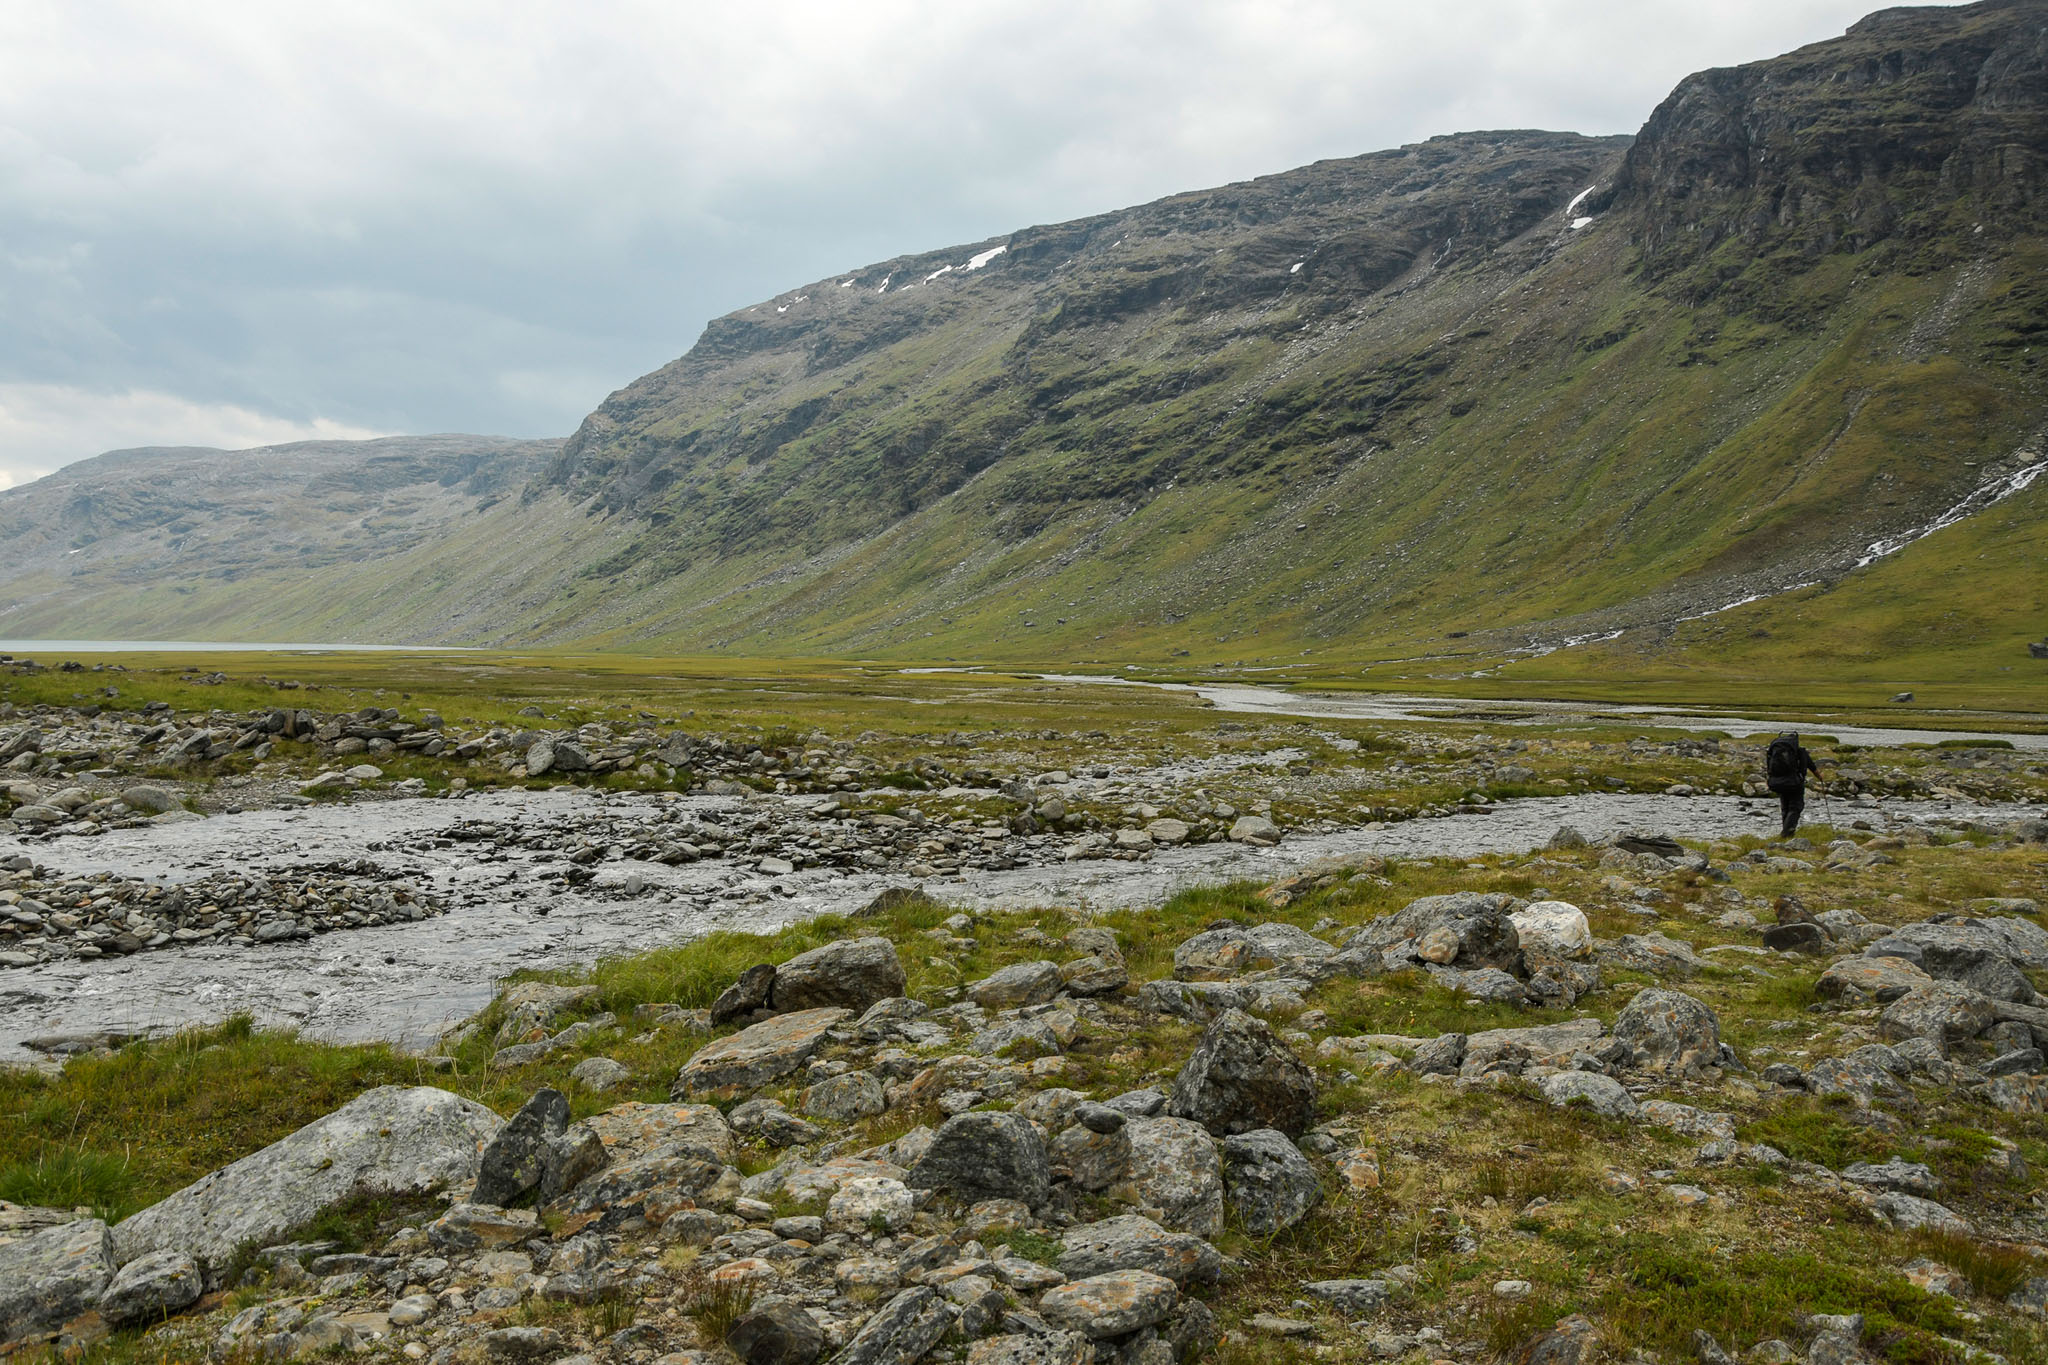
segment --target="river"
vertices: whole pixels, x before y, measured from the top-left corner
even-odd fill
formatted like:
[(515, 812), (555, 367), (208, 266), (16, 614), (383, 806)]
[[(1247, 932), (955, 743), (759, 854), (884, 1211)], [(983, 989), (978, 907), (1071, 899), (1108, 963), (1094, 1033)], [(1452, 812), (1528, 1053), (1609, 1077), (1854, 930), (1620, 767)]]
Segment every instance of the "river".
[[(419, 1047), (487, 1003), (500, 980), (514, 969), (570, 966), (691, 938), (713, 929), (768, 930), (814, 914), (854, 910), (903, 877), (815, 868), (775, 877), (723, 860), (672, 867), (626, 860), (601, 864), (594, 894), (543, 884), (536, 875), (560, 856), (511, 848), (487, 859), (472, 845), (431, 846), (434, 834), (463, 819), (520, 820), (602, 813), (612, 822), (654, 817), (662, 798), (555, 790), (477, 793), (465, 799), (408, 799), (223, 815), (199, 822), (26, 845), (0, 836), (0, 854), (24, 852), (65, 873), (107, 871), (174, 882), (226, 867), (259, 871), (365, 856), (447, 894), (454, 907), (441, 918), (245, 948), (216, 943), (100, 960), (65, 960), (0, 971), (0, 1061), (28, 1061), (23, 1039), (56, 1033), (157, 1029), (214, 1021), (239, 1011), (329, 1040), (388, 1039)], [(1244, 878), (1271, 880), (1324, 857), (1516, 855), (1539, 847), (1564, 823), (1589, 834), (1634, 827), (1698, 840), (1769, 831), (1775, 805), (1726, 797), (1582, 794), (1504, 802), (1492, 812), (1293, 837), (1271, 850), (1222, 843), (1159, 849), (1148, 862), (1054, 861), (925, 882), (933, 897), (965, 907), (1083, 906), (1100, 909), (1154, 905), (1185, 886)], [(1884, 804), (1865, 798), (1836, 819), (1864, 818), (1880, 829), (1902, 820), (1950, 817), (2008, 820), (2036, 814), (2031, 808), (1938, 801)], [(686, 797), (686, 808), (707, 814), (731, 810), (741, 797)], [(395, 841), (411, 845), (401, 852), (369, 847)]]

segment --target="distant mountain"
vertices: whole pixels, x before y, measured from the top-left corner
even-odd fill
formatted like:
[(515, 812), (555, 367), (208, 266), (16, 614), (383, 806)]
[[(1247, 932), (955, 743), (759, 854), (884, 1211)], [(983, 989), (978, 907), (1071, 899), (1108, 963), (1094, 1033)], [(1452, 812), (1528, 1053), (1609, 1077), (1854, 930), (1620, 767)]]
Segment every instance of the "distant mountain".
[[(185, 639), (216, 625), (236, 640), (305, 639), (308, 635), (265, 630), (264, 591), (281, 581), (322, 582), (360, 573), (384, 559), (435, 544), (521, 490), (560, 451), (562, 441), (436, 435), (357, 441), (315, 441), (233, 452), (197, 447), (153, 447), (109, 452), (0, 495), (0, 635)], [(333, 639), (375, 641), (348, 622), (335, 620)]]
[[(1917, 640), (1967, 606), (1975, 634), (2025, 632), (2001, 556), (1886, 577), (1857, 565), (1873, 542), (1908, 538), (1959, 505), (1989, 505), (2044, 456), (2048, 316), (2048, 0), (2007, 0), (1964, 7), (1888, 10), (1789, 56), (1686, 78), (1632, 140), (1527, 131), (1463, 134), (865, 267), (799, 287), (713, 322), (687, 355), (610, 396), (514, 498), (461, 513), (431, 539), (360, 568), (246, 567), (246, 601), (205, 592), (207, 618), (332, 631), (336, 612), (381, 638), (590, 643), (708, 650), (1086, 660), (1186, 657), (1209, 664), (1539, 651), (1628, 627), (1635, 642), (1689, 638), (1684, 619), (1805, 584), (1816, 623), (1853, 615), (1871, 639)], [(2048, 513), (2046, 480), (1996, 506), (2021, 543)], [(51, 589), (43, 619), (103, 630), (106, 606)], [(1905, 552), (1917, 566), (1963, 532), (1950, 530)], [(149, 606), (183, 622), (171, 588)]]

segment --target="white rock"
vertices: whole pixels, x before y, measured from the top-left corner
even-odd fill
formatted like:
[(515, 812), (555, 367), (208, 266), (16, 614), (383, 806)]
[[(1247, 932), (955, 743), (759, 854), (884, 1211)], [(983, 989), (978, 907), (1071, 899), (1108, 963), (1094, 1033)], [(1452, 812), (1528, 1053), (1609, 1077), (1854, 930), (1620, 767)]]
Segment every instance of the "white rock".
[(1525, 948), (1537, 948), (1565, 958), (1578, 959), (1590, 954), (1593, 946), (1593, 936), (1587, 918), (1579, 908), (1567, 902), (1554, 900), (1537, 902), (1509, 916)]

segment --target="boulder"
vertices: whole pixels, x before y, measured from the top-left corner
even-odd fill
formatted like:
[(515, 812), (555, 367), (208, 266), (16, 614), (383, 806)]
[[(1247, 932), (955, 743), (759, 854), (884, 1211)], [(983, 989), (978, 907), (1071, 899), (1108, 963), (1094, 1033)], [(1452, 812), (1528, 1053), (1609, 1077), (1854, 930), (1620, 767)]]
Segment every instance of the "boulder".
[(1057, 1268), (1068, 1278), (1078, 1280), (1118, 1270), (1142, 1270), (1169, 1278), (1181, 1287), (1220, 1283), (1224, 1267), (1220, 1252), (1200, 1236), (1166, 1230), (1148, 1217), (1125, 1215), (1069, 1228), (1062, 1236)]
[(883, 999), (904, 995), (908, 980), (892, 941), (876, 936), (833, 942), (793, 957), (776, 968), (770, 995), (770, 1007), (779, 1012), (810, 1011), (837, 1006), (858, 1015)]
[(1679, 991), (1651, 987), (1637, 993), (1616, 1019), (1612, 1034), (1626, 1064), (1634, 1069), (1670, 1075), (1691, 1074), (1721, 1062), (1718, 1018), (1706, 1004)]
[(1414, 1049), (1407, 1064), (1409, 1070), (1418, 1075), (1443, 1074), (1456, 1074), (1463, 1063), (1468, 1045), (1468, 1036), (1461, 1033), (1447, 1033), (1422, 1043)]
[(570, 1080), (587, 1091), (602, 1093), (616, 1088), (630, 1079), (631, 1069), (614, 1059), (602, 1056), (593, 1056), (579, 1061), (570, 1073)]
[[(710, 1161), (730, 1162), (737, 1151), (732, 1129), (721, 1112), (711, 1105), (628, 1101), (592, 1116), (581, 1124), (598, 1134), (611, 1160), (624, 1161), (656, 1156), (698, 1155)], [(737, 1106), (735, 1114), (748, 1106)]]
[(1885, 1007), (1879, 1018), (1880, 1035), (1891, 1041), (1925, 1037), (1937, 1040), (1945, 1047), (1976, 1037), (1996, 1021), (1993, 1001), (1973, 988), (1954, 981), (1938, 980), (1912, 990)]
[(951, 1116), (936, 1132), (930, 1147), (909, 1172), (905, 1183), (914, 1188), (942, 1190), (969, 1205), (986, 1199), (1014, 1199), (1033, 1207), (1043, 1206), (1050, 1192), (1050, 1159), (1047, 1146), (1037, 1127), (1017, 1114), (997, 1112), (970, 1112)]
[(1557, 1107), (1581, 1106), (1604, 1117), (1625, 1120), (1636, 1116), (1637, 1104), (1624, 1087), (1610, 1077), (1595, 1072), (1569, 1071), (1542, 1076), (1538, 1084), (1547, 1101)]
[(1888, 1001), (1916, 988), (1930, 984), (1934, 979), (1905, 958), (1887, 956), (1842, 958), (1831, 964), (1816, 981), (1815, 992), (1823, 998), (1865, 997)]
[(1223, 981), (1248, 971), (1276, 968), (1298, 970), (1334, 955), (1335, 948), (1296, 926), (1274, 921), (1250, 926), (1224, 921), (1182, 942), (1175, 948), (1173, 977), (1180, 981)]
[(833, 1228), (858, 1233), (872, 1231), (895, 1233), (908, 1226), (915, 1214), (915, 1196), (903, 1182), (889, 1177), (869, 1176), (848, 1180), (833, 1194), (827, 1205), (826, 1221)]
[(680, 1068), (670, 1093), (675, 1098), (701, 1094), (732, 1094), (755, 1089), (796, 1071), (825, 1044), (830, 1029), (850, 1016), (846, 1007), (821, 1007), (781, 1015), (706, 1044)]
[(1110, 1190), (1110, 1194), (1146, 1210), (1156, 1210), (1161, 1225), (1212, 1239), (1223, 1231), (1224, 1196), (1220, 1157), (1215, 1140), (1203, 1125), (1180, 1117), (1133, 1118), (1123, 1130), (1131, 1147), (1125, 1178)]
[(833, 1359), (833, 1365), (912, 1365), (939, 1343), (954, 1322), (958, 1312), (930, 1288), (921, 1286), (900, 1291), (872, 1316)]
[(566, 1132), (570, 1107), (561, 1092), (547, 1087), (535, 1092), (483, 1148), (478, 1176), (471, 1202), (503, 1207), (515, 1205), (538, 1186), (543, 1176), (543, 1157), (548, 1140)]
[(123, 789), (121, 800), (133, 810), (150, 814), (159, 814), (181, 808), (177, 797), (166, 788), (150, 784), (139, 784)]
[(2029, 1003), (2035, 994), (2019, 965), (2048, 965), (2028, 960), (2041, 955), (2031, 949), (2041, 934), (2039, 928), (2024, 921), (1964, 919), (1932, 920), (1896, 927), (1864, 949), (1872, 957), (1897, 957), (1913, 963), (1935, 979), (1962, 983), (1993, 999)]
[(191, 1253), (210, 1277), (246, 1244), (268, 1245), (344, 1200), (367, 1195), (411, 1195), (466, 1188), (478, 1177), (482, 1151), (503, 1125), (498, 1116), (481, 1104), (433, 1087), (386, 1086), (373, 1089), (281, 1140), (210, 1175), (123, 1221), (112, 1230), (118, 1260), (123, 1264), (156, 1250), (175, 1249)]
[(1261, 846), (1275, 845), (1281, 840), (1282, 832), (1272, 820), (1258, 815), (1246, 815), (1236, 818), (1229, 831), (1228, 837), (1231, 841)]
[(0, 1244), (0, 1344), (46, 1334), (97, 1305), (116, 1268), (115, 1243), (106, 1225), (98, 1219), (83, 1219), (43, 1229), (19, 1240)]
[(768, 1007), (777, 969), (774, 965), (764, 963), (748, 968), (716, 998), (710, 1007), (711, 1023), (715, 1028)]
[(1272, 1129), (1259, 1129), (1225, 1138), (1222, 1144), (1222, 1167), (1226, 1196), (1242, 1228), (1253, 1236), (1266, 1237), (1290, 1227), (1306, 1216), (1321, 1199), (1321, 1183), (1314, 1169), (1287, 1135)]
[(542, 1175), (535, 1192), (536, 1201), (543, 1205), (552, 1202), (610, 1164), (610, 1154), (599, 1134), (586, 1123), (570, 1125), (565, 1132), (552, 1137), (545, 1143), (541, 1159)]
[(888, 1106), (881, 1081), (871, 1072), (857, 1071), (830, 1078), (806, 1088), (799, 1105), (804, 1115), (841, 1122), (849, 1122), (882, 1113)]
[(800, 1305), (788, 1300), (777, 1300), (746, 1312), (725, 1333), (725, 1346), (745, 1365), (811, 1365), (825, 1352), (826, 1338), (814, 1319)]
[(1179, 1299), (1179, 1290), (1170, 1279), (1141, 1270), (1124, 1270), (1091, 1277), (1051, 1289), (1040, 1299), (1040, 1314), (1054, 1327), (1077, 1331), (1094, 1340), (1120, 1337), (1166, 1321)]
[(1465, 969), (1496, 968), (1518, 977), (1525, 972), (1519, 936), (1510, 914), (1523, 904), (1507, 894), (1462, 892), (1417, 899), (1392, 916), (1385, 916), (1362, 927), (1346, 941), (1345, 951), (1366, 948), (1382, 951), (1405, 948), (1417, 951), (1425, 944), (1440, 954), (1446, 938), (1455, 941), (1455, 948), (1446, 956), (1425, 959)]
[(1525, 951), (1540, 950), (1568, 960), (1578, 960), (1591, 954), (1593, 937), (1587, 918), (1578, 907), (1563, 901), (1541, 901), (1510, 913), (1509, 918)]
[(1089, 997), (1113, 994), (1122, 990), (1129, 982), (1128, 970), (1120, 953), (1108, 952), (1077, 959), (1061, 964), (1059, 970), (1062, 987), (1070, 996)]
[(1031, 961), (1005, 966), (986, 978), (968, 985), (968, 996), (984, 1009), (997, 1010), (1048, 1003), (1059, 995), (1063, 982), (1060, 965), (1049, 961)]
[(1313, 1073), (1263, 1022), (1240, 1010), (1230, 1009), (1210, 1024), (1176, 1079), (1167, 1113), (1199, 1122), (1217, 1135), (1272, 1128), (1297, 1137), (1313, 1124), (1317, 1087)]
[(1095, 1358), (1094, 1345), (1079, 1332), (1049, 1331), (1045, 1333), (1014, 1333), (993, 1337), (974, 1343), (968, 1350), (967, 1365), (1089, 1365)]
[(123, 1327), (157, 1322), (196, 1303), (204, 1290), (198, 1261), (181, 1250), (163, 1250), (144, 1255), (122, 1266), (102, 1294), (98, 1305), (101, 1316), (112, 1326)]

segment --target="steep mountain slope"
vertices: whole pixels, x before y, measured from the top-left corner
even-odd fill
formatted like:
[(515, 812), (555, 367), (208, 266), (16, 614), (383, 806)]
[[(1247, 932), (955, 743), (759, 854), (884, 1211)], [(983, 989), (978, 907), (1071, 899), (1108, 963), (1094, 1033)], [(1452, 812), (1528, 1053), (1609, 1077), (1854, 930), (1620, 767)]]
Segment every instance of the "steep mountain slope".
[[(288, 625), (281, 635), (265, 628), (264, 599), (282, 580), (333, 586), (393, 556), (436, 543), (522, 489), (563, 443), (438, 434), (363, 441), (319, 441), (233, 452), (202, 448), (144, 448), (107, 453), (0, 496), (0, 635), (135, 638), (191, 638), (219, 622), (237, 639), (312, 639)], [(371, 639), (342, 619), (328, 639)]]
[[(384, 639), (1083, 661), (1175, 657), (1221, 666), (1447, 656), (1460, 668), (1631, 628), (1621, 668), (1681, 619), (1797, 586), (1821, 639), (1839, 599), (1865, 638), (1920, 641), (1962, 600), (2012, 592), (2012, 571), (1874, 575), (1865, 552), (2043, 459), (2048, 401), (2037, 353), (2048, 331), (2048, 0), (2002, 0), (1964, 7), (1880, 11), (1834, 41), (1682, 82), (1633, 140), (1535, 132), (1466, 133), (851, 271), (715, 320), (686, 356), (609, 397), (517, 498), (451, 520), (436, 538), (358, 568), (251, 567), (250, 596), (212, 599), (218, 629), (257, 619), (309, 639), (343, 621)], [(168, 583), (129, 608), (188, 620)]]
[(1078, 656), (1184, 649), (1217, 660), (1272, 653), (1273, 642), (1343, 651), (1417, 647), (1456, 628), (1545, 641), (1678, 615), (1846, 571), (1868, 542), (1917, 523), (2017, 462), (2045, 419), (2036, 343), (2048, 310), (2041, 204), (2048, 133), (2048, 8), (2007, 3), (1875, 14), (1835, 42), (1682, 83), (1631, 145), (1546, 134), (1465, 135), (856, 271), (717, 321), (688, 356), (610, 398), (565, 447), (548, 483), (647, 529), (600, 568), (625, 601), (616, 634), (713, 645)]

